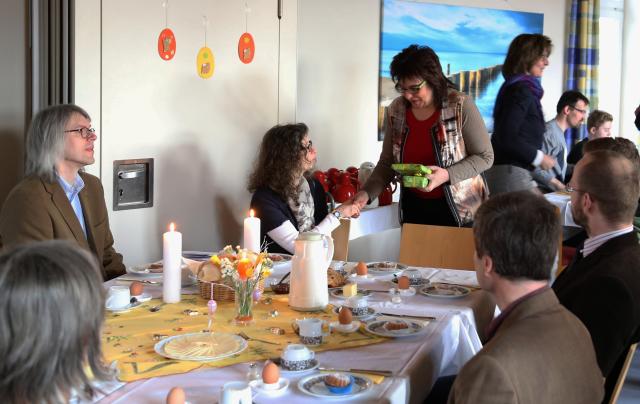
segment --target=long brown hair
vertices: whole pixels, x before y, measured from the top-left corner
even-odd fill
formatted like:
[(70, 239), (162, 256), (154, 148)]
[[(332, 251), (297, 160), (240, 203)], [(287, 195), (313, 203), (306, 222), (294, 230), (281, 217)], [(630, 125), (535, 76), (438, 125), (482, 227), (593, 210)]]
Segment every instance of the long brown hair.
[(509, 47), (508, 52), (502, 67), (502, 73), (505, 79), (507, 79), (517, 74), (524, 74), (528, 72), (538, 59), (544, 55), (548, 56), (551, 52), (553, 47), (551, 39), (544, 35), (540, 34), (521, 34), (513, 39)]
[(390, 65), (390, 73), (392, 80), (396, 83), (402, 80), (417, 77), (422, 78), (432, 90), (433, 93), (434, 105), (439, 108), (447, 94), (448, 88), (454, 86), (452, 82), (447, 79), (442, 70), (441, 64), (437, 55), (430, 47), (413, 44), (403, 50), (394, 56)]
[(298, 194), (297, 189), (298, 185), (297, 180), (302, 172), (303, 160), (307, 150), (302, 146), (302, 140), (308, 132), (308, 127), (303, 123), (296, 124), (276, 125), (267, 131), (263, 138), (253, 171), (250, 175), (247, 188), (252, 193), (262, 187), (267, 187), (276, 193), (285, 200), (290, 199), (297, 201)]

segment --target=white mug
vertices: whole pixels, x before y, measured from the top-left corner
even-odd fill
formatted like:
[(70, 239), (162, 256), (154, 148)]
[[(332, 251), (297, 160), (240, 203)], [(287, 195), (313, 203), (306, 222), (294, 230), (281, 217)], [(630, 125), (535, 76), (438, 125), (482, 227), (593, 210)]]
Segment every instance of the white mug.
[(129, 286), (110, 286), (105, 304), (106, 308), (115, 309), (123, 308), (130, 304), (130, 291)]
[(314, 358), (314, 352), (310, 350), (305, 346), (301, 344), (289, 344), (285, 349), (282, 354), (282, 358), (289, 361), (298, 361), (312, 359)]
[(241, 382), (235, 381), (233, 382), (228, 382), (223, 385), (220, 395), (219, 404), (252, 404), (252, 391), (250, 386), (245, 382)]
[(307, 319), (297, 320), (299, 328), (299, 335), (302, 337), (316, 337), (325, 335), (327, 334), (323, 334), (323, 325), (325, 321), (320, 319), (314, 318), (305, 318)]

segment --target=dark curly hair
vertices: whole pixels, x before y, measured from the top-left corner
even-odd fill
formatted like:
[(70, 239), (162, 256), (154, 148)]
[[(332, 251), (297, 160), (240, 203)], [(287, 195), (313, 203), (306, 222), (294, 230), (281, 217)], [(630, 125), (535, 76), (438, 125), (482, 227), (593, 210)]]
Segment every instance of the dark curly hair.
[(422, 78), (433, 91), (433, 97), (435, 105), (439, 107), (446, 96), (449, 87), (454, 88), (453, 83), (444, 75), (438, 55), (429, 47), (413, 44), (403, 50), (394, 56), (390, 65), (390, 72), (392, 80), (397, 83), (401, 80), (417, 77)]
[(254, 164), (253, 172), (249, 175), (248, 188), (249, 192), (254, 193), (259, 187), (267, 187), (286, 200), (290, 198), (297, 202), (298, 196), (296, 178), (302, 168), (302, 159), (306, 154), (306, 150), (302, 145), (302, 140), (308, 132), (308, 127), (303, 123), (276, 125), (267, 131), (263, 138), (257, 159)]
[(507, 79), (517, 74), (523, 74), (527, 73), (540, 57), (546, 54), (547, 58), (553, 48), (552, 42), (550, 38), (541, 34), (520, 34), (513, 39), (509, 47), (508, 52), (502, 67), (503, 78)]

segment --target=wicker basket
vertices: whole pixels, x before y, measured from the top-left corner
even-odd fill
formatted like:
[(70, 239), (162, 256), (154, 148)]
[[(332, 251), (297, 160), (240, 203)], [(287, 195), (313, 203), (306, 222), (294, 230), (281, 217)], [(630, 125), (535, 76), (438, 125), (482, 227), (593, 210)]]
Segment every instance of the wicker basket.
[[(198, 280), (198, 284), (201, 297), (208, 300), (212, 298), (217, 301), (234, 301), (235, 297), (235, 292), (232, 286), (224, 283), (218, 282), (210, 282)], [(264, 292), (264, 279), (261, 279), (256, 287), (261, 293)]]

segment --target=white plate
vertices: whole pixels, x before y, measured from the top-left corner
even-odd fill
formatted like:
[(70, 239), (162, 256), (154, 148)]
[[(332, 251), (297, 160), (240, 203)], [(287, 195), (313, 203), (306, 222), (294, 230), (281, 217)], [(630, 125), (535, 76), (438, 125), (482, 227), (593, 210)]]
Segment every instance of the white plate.
[[(330, 291), (330, 295), (339, 299), (346, 299), (343, 294), (343, 289), (341, 288), (331, 288)], [(357, 296), (366, 297), (370, 296), (373, 293), (369, 290), (358, 290), (357, 292)]]
[(198, 251), (183, 251), (182, 254), (184, 258), (186, 258), (197, 261), (205, 261), (215, 254), (214, 252)]
[(164, 357), (171, 359), (197, 361), (216, 361), (239, 353), (245, 350), (248, 346), (248, 342), (239, 336), (228, 333), (214, 333), (214, 336), (226, 338), (230, 339), (231, 343), (236, 342), (238, 343), (237, 348), (214, 356), (206, 357), (196, 357), (176, 355), (172, 355), (165, 352), (164, 347), (169, 341), (180, 339), (190, 336), (194, 336), (209, 335), (206, 333), (190, 333), (169, 337), (164, 339), (155, 344), (154, 347), (155, 352)]
[(420, 289), (420, 293), (426, 296), (438, 298), (458, 298), (466, 296), (470, 293), (470, 289), (460, 286), (441, 283), (433, 283), (430, 285), (424, 287)]
[(249, 385), (256, 390), (261, 393), (270, 396), (274, 396), (279, 395), (285, 392), (289, 385), (289, 380), (285, 378), (280, 377), (278, 381), (275, 386), (271, 386), (267, 387), (261, 379), (250, 381)]
[(131, 297), (135, 297), (138, 302), (144, 302), (148, 301), (152, 299), (152, 297), (150, 294), (146, 293), (142, 293), (142, 294), (134, 296)]
[[(288, 263), (292, 260), (292, 255), (288, 254), (280, 253), (269, 253), (268, 256), (272, 261), (275, 267), (275, 265), (276, 265)], [(273, 259), (276, 257), (280, 257), (280, 259)]]
[(397, 274), (403, 271), (408, 268), (408, 266), (400, 263), (390, 262), (371, 262), (366, 264), (369, 273), (376, 275), (384, 275)]
[[(127, 272), (132, 275), (143, 277), (162, 277), (163, 273), (163, 268), (159, 268), (155, 269), (155, 272), (149, 269), (149, 266), (153, 264), (162, 264), (164, 261), (159, 261), (142, 265), (134, 266), (127, 268)], [(183, 271), (190, 271), (189, 266), (182, 260), (181, 269)]]
[[(372, 317), (376, 314), (376, 310), (372, 307), (368, 307), (367, 309), (367, 313), (363, 315), (359, 316), (352, 316), (356, 319), (362, 321), (368, 319)], [(333, 310), (334, 313), (338, 315), (339, 311), (342, 306), (335, 306)]]
[(327, 374), (322, 374), (320, 375), (313, 375), (306, 377), (299, 381), (298, 388), (304, 393), (313, 396), (323, 398), (334, 398), (343, 399), (349, 397), (349, 398), (364, 393), (372, 387), (372, 381), (368, 378), (360, 375), (350, 374), (354, 379), (352, 390), (348, 393), (342, 394), (335, 394), (330, 392), (324, 383), (324, 378)]
[(344, 333), (352, 333), (358, 331), (359, 328), (362, 322), (355, 320), (348, 325), (343, 325), (338, 322), (340, 321), (334, 321), (330, 323), (330, 327), (339, 332)]
[[(398, 319), (393, 321), (385, 320), (381, 320), (373, 321), (365, 325), (365, 329), (372, 334), (387, 337), (391, 337), (393, 338), (413, 336), (419, 334), (424, 328), (423, 324), (407, 319)], [(391, 322), (402, 322), (407, 324), (409, 328), (397, 330), (389, 330), (384, 327), (386, 323), (390, 323)]]
[(130, 310), (140, 306), (141, 305), (140, 301), (135, 303), (131, 303), (123, 307), (119, 308), (113, 308), (106, 306), (105, 307), (106, 310), (115, 313), (119, 313), (126, 312)]
[(317, 359), (313, 359), (310, 361), (314, 364), (310, 367), (305, 369), (299, 370), (289, 370), (285, 369), (280, 365), (281, 374), (295, 376), (293, 375), (298, 375), (307, 373), (312, 371), (318, 368), (319, 366), (319, 362)]

